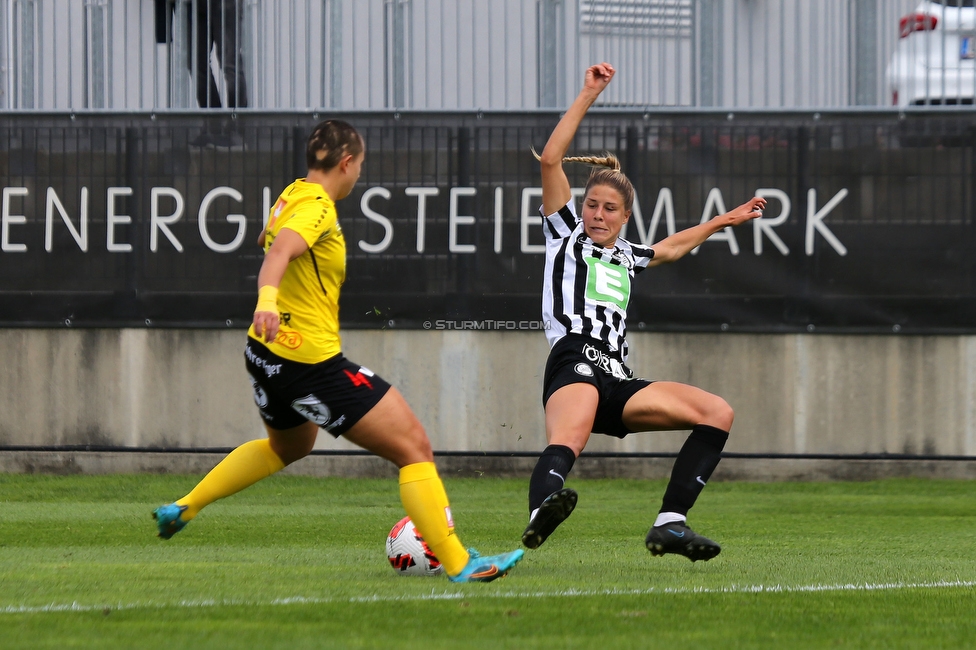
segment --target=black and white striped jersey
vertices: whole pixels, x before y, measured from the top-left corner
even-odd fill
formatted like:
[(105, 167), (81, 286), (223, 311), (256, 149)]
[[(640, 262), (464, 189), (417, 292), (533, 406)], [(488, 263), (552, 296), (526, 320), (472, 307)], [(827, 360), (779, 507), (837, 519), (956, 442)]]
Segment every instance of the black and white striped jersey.
[(576, 214), (574, 200), (572, 199), (554, 214), (545, 216), (543, 226), (546, 238), (546, 261), (543, 294), (543, 321), (548, 324), (546, 332), (550, 348), (560, 339), (570, 333), (588, 336), (603, 342), (611, 352), (619, 354), (621, 363), (627, 361), (626, 329), (626, 312), (631, 293), (631, 282), (635, 274), (645, 269), (653, 257), (654, 249), (633, 244), (619, 237), (611, 250), (594, 243), (585, 233), (582, 221)]

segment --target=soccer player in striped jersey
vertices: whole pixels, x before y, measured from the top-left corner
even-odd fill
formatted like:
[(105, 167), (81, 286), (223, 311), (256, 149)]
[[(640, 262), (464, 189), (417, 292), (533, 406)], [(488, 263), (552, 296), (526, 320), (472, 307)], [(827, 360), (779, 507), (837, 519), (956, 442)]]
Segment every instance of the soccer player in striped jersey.
[[(551, 349), (545, 369), (543, 398), (548, 445), (540, 457), (530, 479), (529, 496), (530, 521), (522, 536), (525, 547), (537, 549), (576, 506), (578, 494), (563, 484), (592, 432), (623, 438), (633, 432), (690, 429), (691, 433), (677, 456), (659, 513), (646, 538), (646, 546), (654, 555), (681, 554), (693, 561), (710, 559), (718, 554), (721, 546), (688, 528), (686, 517), (720, 459), (733, 419), (733, 409), (720, 397), (686, 384), (635, 378), (627, 363), (626, 316), (633, 276), (647, 268), (680, 259), (715, 233), (761, 216), (766, 201), (756, 197), (729, 212), (665, 238), (650, 247), (635, 245), (618, 236), (630, 216), (635, 190), (614, 156), (564, 157), (585, 114), (616, 73), (611, 65), (602, 62), (587, 69), (583, 89), (554, 129), (539, 159), (541, 164), (546, 259), (542, 319), (550, 325), (547, 335)], [(577, 216), (570, 184), (562, 166), (569, 161), (593, 166), (583, 197), (581, 215)]]
[(335, 119), (317, 124), (306, 144), (307, 175), (288, 186), (279, 197), (258, 242), (266, 251), (258, 277), (258, 298), (245, 350), (245, 360), (256, 403), (269, 437), (247, 442), (231, 452), (183, 498), (154, 510), (159, 536), (168, 540), (211, 502), (231, 495), (301, 459), (311, 451), (320, 428), (337, 437), (341, 436), (400, 467), (400, 497), (407, 513), (453, 582), (488, 582), (506, 574), (524, 555), (521, 549), (499, 555), (482, 557), (465, 549), (456, 534), (447, 496), (436, 469), (429, 438), (402, 395), (374, 372), (347, 359), (341, 352), (338, 314), (340, 289), (346, 277), (346, 249), (334, 202), (349, 196), (359, 177), (365, 154), (363, 139), (351, 125)]

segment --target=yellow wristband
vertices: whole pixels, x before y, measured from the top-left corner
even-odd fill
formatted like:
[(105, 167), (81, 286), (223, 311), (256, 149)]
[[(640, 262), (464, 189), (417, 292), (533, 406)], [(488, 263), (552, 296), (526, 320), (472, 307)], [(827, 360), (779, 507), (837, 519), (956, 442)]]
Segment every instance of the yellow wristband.
[(270, 312), (277, 313), (277, 302), (278, 288), (270, 285), (266, 285), (259, 288), (258, 301), (254, 312)]

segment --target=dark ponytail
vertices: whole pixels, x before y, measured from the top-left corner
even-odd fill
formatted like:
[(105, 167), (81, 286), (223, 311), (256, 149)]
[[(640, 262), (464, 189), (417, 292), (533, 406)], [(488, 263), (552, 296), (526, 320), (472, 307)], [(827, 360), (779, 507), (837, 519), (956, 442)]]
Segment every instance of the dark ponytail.
[(344, 121), (336, 120), (328, 120), (320, 123), (315, 127), (308, 139), (306, 146), (306, 160), (308, 169), (327, 171), (338, 165), (342, 158), (347, 155), (355, 156), (363, 152), (363, 140), (354, 127)]

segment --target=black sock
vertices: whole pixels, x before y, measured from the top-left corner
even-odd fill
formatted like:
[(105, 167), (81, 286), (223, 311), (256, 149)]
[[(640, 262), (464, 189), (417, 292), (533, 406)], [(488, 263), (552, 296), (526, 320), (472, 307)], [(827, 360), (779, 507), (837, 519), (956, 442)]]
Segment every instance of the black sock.
[(673, 467), (671, 477), (664, 495), (661, 512), (673, 512), (685, 515), (694, 504), (709, 478), (720, 460), (722, 451), (729, 435), (726, 431), (707, 425), (701, 424), (694, 426), (691, 433), (679, 452)]
[(538, 461), (531, 476), (529, 488), (529, 510), (530, 514), (539, 507), (548, 496), (562, 488), (569, 473), (575, 463), (576, 457), (571, 449), (562, 445), (549, 445), (543, 452)]

